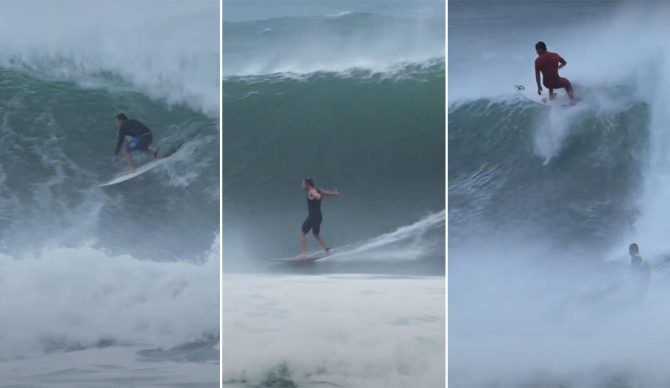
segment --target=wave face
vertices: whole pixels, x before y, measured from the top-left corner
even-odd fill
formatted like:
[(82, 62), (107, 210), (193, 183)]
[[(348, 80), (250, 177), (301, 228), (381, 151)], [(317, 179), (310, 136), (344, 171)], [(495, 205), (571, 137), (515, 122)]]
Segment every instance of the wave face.
[[(309, 74), (298, 79), (279, 75), (232, 77), (224, 80), (224, 193), (223, 204), (227, 214), (227, 224), (236, 226), (227, 233), (231, 240), (224, 243), (225, 250), (231, 249), (227, 262), (233, 263), (236, 257), (251, 256), (255, 259), (295, 255), (298, 248), (296, 236), (306, 212), (301, 180), (305, 176), (311, 176), (324, 188), (338, 188), (345, 196), (324, 201), (323, 234), (337, 246), (366, 239), (415, 222), (424, 216), (443, 210), (444, 194), (444, 61), (431, 61), (426, 63), (408, 65), (390, 74), (356, 71), (348, 74), (324, 72)], [(264, 244), (256, 245), (247, 239), (263, 234)], [(236, 251), (238, 245), (256, 246), (252, 252)]]
[[(302, 179), (310, 175), (321, 188), (339, 189), (344, 195), (324, 201), (322, 235), (342, 255), (311, 270), (291, 268), (287, 271), (444, 273), (444, 224), (425, 222), (435, 217), (444, 220), (444, 88), (445, 80), (443, 3), (418, 1), (383, 3), (368, 1), (349, 3), (323, 1), (297, 5), (292, 2), (232, 2), (224, 3), (223, 160), (223, 206), (226, 212), (223, 236), (227, 270), (282, 270), (266, 265), (265, 258), (291, 257), (299, 253), (298, 233), (306, 212)], [(412, 230), (400, 238), (382, 239), (398, 230)], [(375, 245), (373, 250), (350, 249)], [(315, 250), (311, 236), (308, 245)]]
[[(218, 335), (219, 181), (219, 82), (217, 2), (190, 4), (174, 2), (157, 7), (155, 2), (122, 3), (116, 2), (41, 4), (37, 15), (32, 4), (4, 3), (0, 17), (0, 136), (4, 148), (0, 164), (0, 269), (0, 288), (6, 297), (0, 300), (3, 311), (12, 311), (0, 340), (1, 358), (28, 357), (34, 352), (51, 352), (139, 344), (154, 347), (173, 347)], [(125, 169), (125, 162), (111, 163), (116, 138), (115, 113), (122, 112), (147, 124), (154, 133), (154, 145), (163, 150), (182, 144), (171, 163), (122, 184), (103, 189), (96, 186)], [(174, 311), (189, 311), (189, 322), (174, 315)], [(135, 164), (149, 161), (137, 154)]]
[(608, 243), (620, 235), (622, 229), (638, 213), (630, 201), (639, 193), (642, 180), (643, 157), (649, 146), (648, 132), (644, 129), (649, 120), (649, 106), (642, 101), (629, 101), (620, 107), (609, 109), (596, 105), (577, 108), (571, 112), (548, 111), (520, 99), (494, 101), (482, 99), (452, 106), (449, 113), (449, 217), (451, 242), (471, 242), (488, 234), (504, 234), (512, 230), (549, 238), (557, 243), (571, 241), (585, 244)]
[[(607, 386), (666, 385), (666, 373), (660, 366), (635, 362), (662, 351), (658, 345), (650, 343), (625, 355), (605, 350), (628, 342), (641, 343), (661, 334), (670, 317), (650, 306), (667, 295), (667, 270), (661, 255), (669, 251), (667, 210), (670, 137), (667, 132), (669, 74), (667, 68), (670, 46), (656, 37), (667, 34), (670, 7), (659, 3), (514, 3), (502, 2), (451, 2), (449, 12), (449, 216), (450, 338), (450, 383), (456, 386)], [(571, 109), (545, 109), (515, 95), (513, 84), (534, 85), (534, 43), (545, 40), (550, 51), (559, 52), (568, 62), (561, 75), (570, 79), (583, 100)], [(652, 266), (651, 276), (643, 280), (630, 273), (627, 245), (637, 241)], [(644, 325), (645, 334), (620, 337), (621, 326)], [(510, 360), (495, 368), (493, 360)]]

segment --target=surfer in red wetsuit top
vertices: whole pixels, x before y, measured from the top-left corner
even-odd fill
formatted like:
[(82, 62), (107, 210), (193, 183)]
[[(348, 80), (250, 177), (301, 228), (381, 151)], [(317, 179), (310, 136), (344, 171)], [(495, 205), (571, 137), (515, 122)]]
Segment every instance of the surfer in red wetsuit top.
[(535, 46), (538, 57), (535, 61), (535, 68), (536, 80), (538, 88), (538, 95), (542, 95), (542, 87), (540, 81), (540, 73), (542, 73), (543, 81), (544, 86), (549, 90), (549, 96), (551, 100), (555, 97), (553, 90), (564, 88), (571, 100), (574, 100), (573, 90), (569, 80), (565, 78), (561, 78), (558, 73), (558, 70), (565, 66), (567, 63), (559, 54), (547, 51), (546, 44), (540, 40)]

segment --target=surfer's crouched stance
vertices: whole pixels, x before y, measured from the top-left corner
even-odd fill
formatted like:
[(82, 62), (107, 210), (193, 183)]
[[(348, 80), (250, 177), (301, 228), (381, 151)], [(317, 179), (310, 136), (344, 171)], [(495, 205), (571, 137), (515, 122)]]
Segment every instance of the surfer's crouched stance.
[(123, 149), (123, 153), (128, 165), (129, 172), (133, 172), (134, 168), (130, 152), (138, 150), (157, 157), (157, 151), (152, 150), (149, 146), (153, 140), (153, 136), (151, 130), (139, 121), (134, 119), (130, 119), (123, 113), (116, 114), (116, 121), (118, 129), (118, 137), (113, 159), (113, 162), (121, 149), (125, 136), (130, 136), (131, 140), (127, 143)]
[(535, 67), (536, 79), (538, 90), (538, 95), (542, 94), (542, 87), (540, 81), (540, 72), (542, 75), (542, 82), (549, 91), (549, 95), (550, 99), (555, 98), (554, 89), (566, 88), (565, 89), (570, 99), (574, 101), (574, 95), (572, 86), (569, 80), (559, 76), (558, 70), (565, 66), (567, 63), (559, 54), (547, 51), (546, 43), (540, 41), (535, 46), (538, 57), (535, 61)]
[(320, 226), (322, 221), (321, 202), (324, 196), (339, 196), (340, 194), (337, 190), (333, 191), (327, 191), (315, 187), (314, 181), (310, 178), (305, 178), (302, 183), (303, 187), (307, 194), (308, 215), (302, 225), (300, 236), (300, 241), (302, 249), (300, 257), (307, 257), (306, 235), (311, 229), (315, 238), (328, 253), (330, 249), (326, 244), (320, 235)]

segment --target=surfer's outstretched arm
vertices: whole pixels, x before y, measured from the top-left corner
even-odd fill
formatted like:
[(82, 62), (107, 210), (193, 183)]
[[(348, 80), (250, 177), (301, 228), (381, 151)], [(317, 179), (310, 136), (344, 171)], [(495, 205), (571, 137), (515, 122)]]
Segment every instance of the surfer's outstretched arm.
[(536, 68), (535, 73), (537, 86), (538, 88), (538, 95), (541, 95), (542, 89), (540, 75), (540, 70)]
[(329, 191), (321, 189), (321, 194), (327, 196), (339, 196), (341, 195), (337, 189), (336, 189), (333, 191)]

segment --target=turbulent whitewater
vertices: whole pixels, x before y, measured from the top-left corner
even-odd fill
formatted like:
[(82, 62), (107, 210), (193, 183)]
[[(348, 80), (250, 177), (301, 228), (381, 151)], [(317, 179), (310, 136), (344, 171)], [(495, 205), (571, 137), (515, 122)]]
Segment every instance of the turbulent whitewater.
[[(473, 2), (449, 2), (449, 169), (448, 173), (449, 279), (449, 384), (458, 387), (536, 386), (593, 387), (667, 386), (667, 370), (653, 360), (665, 350), (653, 339), (663, 337), (670, 317), (661, 306), (667, 302), (669, 273), (664, 257), (670, 249), (667, 243), (668, 156), (667, 63), (670, 47), (660, 36), (667, 33), (668, 6), (660, 3), (593, 2), (545, 3)], [(560, 74), (570, 79), (583, 100), (571, 109), (549, 109), (524, 101), (511, 89), (514, 84), (534, 85), (534, 44), (541, 40), (569, 62)], [(637, 241), (652, 267), (650, 280), (641, 280), (630, 268), (627, 245)]]
[[(216, 2), (172, 3), (156, 10), (156, 2), (135, 3), (130, 13), (126, 4), (114, 2), (41, 4), (38, 13), (32, 4), (4, 3), (0, 17), (0, 136), (4, 147), (0, 163), (0, 309), (4, 312), (0, 346), (0, 369), (4, 382), (37, 386), (112, 386), (122, 377), (130, 384), (194, 384), (218, 382), (218, 350), (219, 186), (218, 7)], [(96, 186), (124, 170), (123, 162), (111, 163), (116, 134), (113, 116), (121, 111), (151, 127), (157, 148), (166, 149), (180, 143), (183, 151), (174, 162), (117, 186), (103, 189)], [(160, 372), (177, 359), (187, 361), (176, 374)], [(148, 364), (156, 368), (152, 373), (138, 372)], [(200, 356), (183, 357), (185, 347)], [(137, 155), (137, 164), (149, 161)]]

